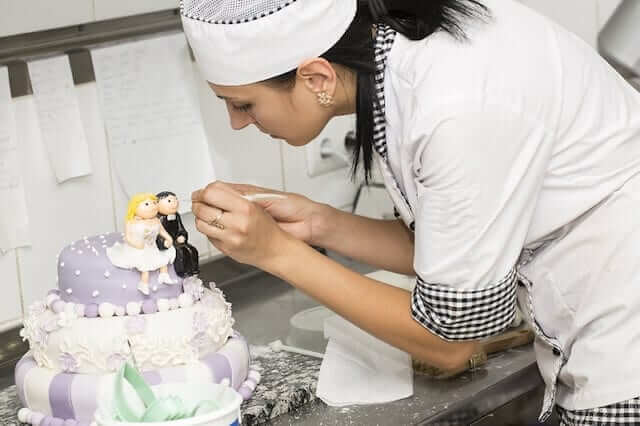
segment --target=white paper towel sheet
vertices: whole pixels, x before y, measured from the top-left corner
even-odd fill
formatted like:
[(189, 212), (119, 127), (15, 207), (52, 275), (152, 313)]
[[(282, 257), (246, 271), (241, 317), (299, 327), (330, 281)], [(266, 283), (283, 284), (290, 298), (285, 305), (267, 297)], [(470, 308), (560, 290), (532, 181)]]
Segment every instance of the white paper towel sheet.
[(44, 143), (57, 180), (60, 183), (72, 178), (88, 175), (92, 172), (88, 146), (81, 119), (79, 105), (68, 56), (64, 55), (29, 62), (28, 67), (35, 100), (42, 139)]
[(340, 317), (336, 315), (325, 320), (325, 336), (329, 341), (321, 367), (316, 395), (330, 406), (344, 406), (358, 404), (373, 404), (389, 402), (413, 396), (413, 372), (410, 355), (380, 340)]
[(91, 52), (99, 91), (99, 98), (107, 132), (113, 165), (119, 182), (128, 197), (140, 192), (174, 191), (182, 202), (180, 206), (183, 213), (190, 209), (190, 196), (192, 191), (205, 185), (215, 178), (197, 99), (192, 65), (184, 35), (180, 33), (96, 49)]
[(29, 227), (24, 189), (20, 170), (16, 126), (12, 101), (10, 93), (7, 67), (0, 67), (0, 198), (2, 202), (2, 211), (0, 215), (0, 253), (16, 248), (30, 245)]

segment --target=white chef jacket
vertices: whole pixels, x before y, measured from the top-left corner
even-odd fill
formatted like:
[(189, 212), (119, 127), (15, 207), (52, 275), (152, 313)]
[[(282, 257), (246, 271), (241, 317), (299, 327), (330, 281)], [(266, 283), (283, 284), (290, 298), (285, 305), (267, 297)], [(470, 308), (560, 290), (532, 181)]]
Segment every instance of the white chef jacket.
[(462, 42), (441, 31), (421, 41), (411, 41), (398, 34), (388, 55), (384, 78), (386, 129), (386, 158), (378, 157), (386, 185), (402, 220), (408, 225), (415, 224), (415, 270), (418, 280), (412, 299), (412, 316), (431, 332), (447, 340), (473, 340), (503, 331), (514, 316), (516, 296), (537, 334), (535, 347), (539, 368), (547, 388), (541, 417), (546, 417), (555, 403), (570, 410), (598, 407), (640, 396), (640, 309), (640, 97), (587, 43), (550, 21), (512, 0), (483, 0), (492, 13), (489, 22), (467, 24), (468, 41)]

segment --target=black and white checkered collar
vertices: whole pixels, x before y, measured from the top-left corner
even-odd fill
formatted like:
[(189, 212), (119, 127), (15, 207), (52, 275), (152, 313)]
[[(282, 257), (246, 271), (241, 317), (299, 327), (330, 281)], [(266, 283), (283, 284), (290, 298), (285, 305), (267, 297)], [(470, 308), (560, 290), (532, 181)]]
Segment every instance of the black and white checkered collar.
[(386, 160), (387, 156), (386, 133), (385, 103), (384, 88), (384, 79), (388, 53), (389, 53), (393, 45), (396, 35), (396, 31), (384, 24), (376, 24), (376, 36), (374, 46), (376, 71), (375, 78), (376, 100), (373, 106), (373, 119), (374, 123), (373, 140), (374, 149)]

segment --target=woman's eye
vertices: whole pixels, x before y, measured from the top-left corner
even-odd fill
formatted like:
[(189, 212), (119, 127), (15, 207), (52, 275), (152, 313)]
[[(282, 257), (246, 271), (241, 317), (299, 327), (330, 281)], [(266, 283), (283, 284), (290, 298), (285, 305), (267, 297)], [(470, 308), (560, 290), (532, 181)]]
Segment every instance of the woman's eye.
[(239, 111), (247, 112), (252, 106), (251, 104), (245, 104), (243, 105), (232, 105), (233, 109)]

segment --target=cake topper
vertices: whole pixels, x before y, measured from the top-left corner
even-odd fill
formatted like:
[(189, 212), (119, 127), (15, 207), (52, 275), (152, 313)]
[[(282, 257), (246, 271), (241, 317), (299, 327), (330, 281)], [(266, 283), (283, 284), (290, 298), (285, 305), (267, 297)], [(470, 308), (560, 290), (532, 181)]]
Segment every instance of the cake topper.
[[(199, 274), (199, 255), (197, 249), (188, 242), (188, 233), (183, 225), (179, 212), (178, 214), (179, 202), (175, 193), (167, 191), (157, 193), (159, 217), (163, 226), (173, 239), (176, 252), (176, 257), (174, 263), (174, 267), (177, 274), (182, 278)], [(160, 250), (166, 250), (164, 237), (160, 234), (157, 238), (157, 245)]]
[[(125, 223), (124, 244), (117, 242), (111, 247), (107, 248), (107, 256), (116, 267), (128, 269), (134, 268), (141, 272), (141, 278), (137, 289), (145, 295), (149, 295), (149, 271), (160, 270), (157, 283), (176, 284), (169, 275), (167, 265), (174, 262), (176, 253), (173, 243), (173, 239), (165, 229), (158, 217), (158, 200), (156, 196), (150, 193), (141, 193), (133, 196), (129, 202)], [(155, 243), (158, 235), (163, 235), (165, 250), (160, 251)]]

